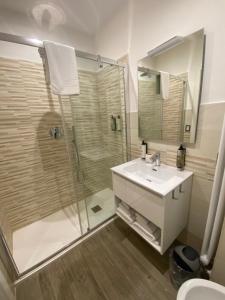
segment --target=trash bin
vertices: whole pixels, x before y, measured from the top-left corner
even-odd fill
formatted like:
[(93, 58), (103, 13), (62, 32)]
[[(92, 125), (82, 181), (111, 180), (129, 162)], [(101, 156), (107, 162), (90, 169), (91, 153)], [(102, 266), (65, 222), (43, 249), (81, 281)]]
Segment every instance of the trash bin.
[(200, 259), (199, 255), (197, 251), (191, 247), (186, 245), (179, 245), (181, 246), (177, 246), (171, 251), (170, 256), (170, 278), (173, 285), (176, 289), (177, 289), (186, 281), (193, 278), (197, 278), (200, 277)]

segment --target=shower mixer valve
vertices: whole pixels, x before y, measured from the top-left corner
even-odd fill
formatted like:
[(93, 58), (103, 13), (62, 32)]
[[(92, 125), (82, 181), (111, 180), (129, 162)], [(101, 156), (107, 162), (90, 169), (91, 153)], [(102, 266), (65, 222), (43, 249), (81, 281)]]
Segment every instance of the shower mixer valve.
[(62, 129), (59, 127), (53, 127), (51, 128), (50, 128), (49, 132), (51, 137), (54, 139), (59, 139), (63, 134)]

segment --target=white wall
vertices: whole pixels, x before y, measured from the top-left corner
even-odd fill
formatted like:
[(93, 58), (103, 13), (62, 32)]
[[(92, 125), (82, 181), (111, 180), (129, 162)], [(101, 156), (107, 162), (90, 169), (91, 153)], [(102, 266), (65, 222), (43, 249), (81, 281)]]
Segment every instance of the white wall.
[[(110, 20), (108, 24), (110, 28), (108, 32), (108, 39), (102, 39), (98, 36), (101, 32), (97, 34), (96, 41), (98, 41), (98, 52), (104, 55), (109, 51), (111, 57), (115, 59), (119, 58), (119, 54), (124, 54), (128, 48), (131, 74), (130, 91), (131, 111), (137, 111), (137, 78), (136, 69), (138, 60), (145, 56), (148, 51), (176, 35), (187, 35), (204, 27), (206, 35), (206, 52), (203, 84), (202, 99), (202, 103), (220, 102), (225, 100), (225, 87), (224, 83), (225, 73), (225, 61), (224, 57), (225, 49), (225, 38), (224, 29), (225, 23), (224, 19), (225, 1), (223, 0), (212, 1), (208, 0), (169, 0), (137, 0), (130, 0), (130, 6), (128, 10), (128, 14), (124, 12), (123, 20), (128, 17), (127, 25), (127, 29), (121, 27), (121, 23), (115, 21), (118, 16), (114, 16), (114, 20)], [(117, 43), (118, 40), (127, 40), (127, 32), (128, 34), (128, 45), (121, 43)], [(105, 26), (105, 34), (107, 37), (107, 26)]]
[[(225, 9), (225, 0), (219, 0), (215, 1), (207, 0), (130, 0), (127, 10), (122, 11), (105, 25), (104, 34), (109, 38), (101, 39), (101, 30), (97, 34), (96, 40), (98, 43), (98, 52), (104, 55), (110, 55), (113, 59), (117, 59), (127, 51), (129, 60), (129, 91), (130, 111), (133, 112), (130, 116), (131, 145), (136, 149), (141, 142), (138, 138), (138, 116), (136, 112), (138, 111), (137, 87), (137, 62), (142, 58), (146, 56), (148, 51), (177, 35), (185, 36), (204, 28), (206, 36), (206, 50), (204, 72), (202, 98), (201, 104), (206, 104), (220, 102), (216, 105), (202, 105), (200, 109), (196, 144), (188, 148), (188, 156), (203, 158), (216, 159), (222, 122), (224, 113), (225, 97), (225, 86), (224, 82), (225, 74), (225, 33), (224, 35), (225, 21), (224, 15)], [(194, 177), (188, 231), (192, 233), (202, 240), (207, 216), (212, 184), (208, 179), (206, 171), (202, 179), (197, 173)], [(153, 143), (149, 143), (150, 148), (165, 152), (170, 151), (176, 152), (177, 146), (171, 145)], [(127, 22), (124, 21), (124, 27), (126, 23), (128, 28), (121, 27), (120, 22), (116, 22), (117, 18), (123, 19), (127, 18)], [(119, 43), (118, 44), (117, 40), (126, 42)]]
[[(2, 32), (9, 33), (42, 40), (52, 40), (58, 42), (64, 43), (72, 46), (80, 50), (92, 53), (95, 53), (94, 42), (94, 37), (65, 27), (62, 25), (59, 26), (50, 31), (45, 28), (38, 26), (32, 18), (26, 15), (12, 12), (12, 11), (1, 9), (0, 12), (0, 31)], [(15, 58), (27, 59), (29, 60), (40, 61), (39, 55), (37, 49), (30, 47), (7, 43), (0, 43), (0, 56)]]
[(22, 45), (0, 41), (0, 57), (2, 57), (14, 59), (18, 59), (27, 60), (35, 62), (40, 63), (42, 62), (41, 58), (38, 52), (38, 48), (29, 46)]
[(222, 230), (215, 258), (210, 279), (222, 285), (225, 285), (225, 263), (224, 265), (225, 257), (225, 218), (224, 220)]
[(128, 26), (129, 17), (128, 19), (129, 11), (129, 7), (125, 4), (111, 19), (100, 28), (95, 37), (95, 43), (96, 53), (109, 58), (113, 58), (117, 59), (127, 54), (128, 50), (128, 41), (129, 37)]

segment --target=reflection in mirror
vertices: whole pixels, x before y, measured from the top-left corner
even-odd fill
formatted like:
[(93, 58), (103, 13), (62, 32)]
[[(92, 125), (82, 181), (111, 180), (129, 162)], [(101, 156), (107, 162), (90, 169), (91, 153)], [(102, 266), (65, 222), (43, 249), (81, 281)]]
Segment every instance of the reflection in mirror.
[(139, 61), (138, 66), (138, 91), (139, 113), (139, 136), (147, 140), (177, 144), (181, 142), (190, 143), (195, 143), (199, 103), (200, 99), (202, 76), (204, 49), (204, 31), (200, 30), (184, 38), (176, 37), (150, 51), (148, 56)]

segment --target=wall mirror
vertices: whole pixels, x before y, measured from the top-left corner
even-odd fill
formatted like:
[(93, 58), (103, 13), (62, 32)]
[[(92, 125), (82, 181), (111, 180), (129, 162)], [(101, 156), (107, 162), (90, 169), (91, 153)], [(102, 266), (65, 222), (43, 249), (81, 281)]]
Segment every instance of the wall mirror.
[(148, 55), (138, 62), (138, 81), (139, 125), (139, 137), (149, 141), (163, 142), (173, 144), (184, 143), (191, 144), (195, 143), (200, 98), (202, 81), (204, 56), (205, 37), (203, 29), (185, 37), (177, 36), (148, 52)]

